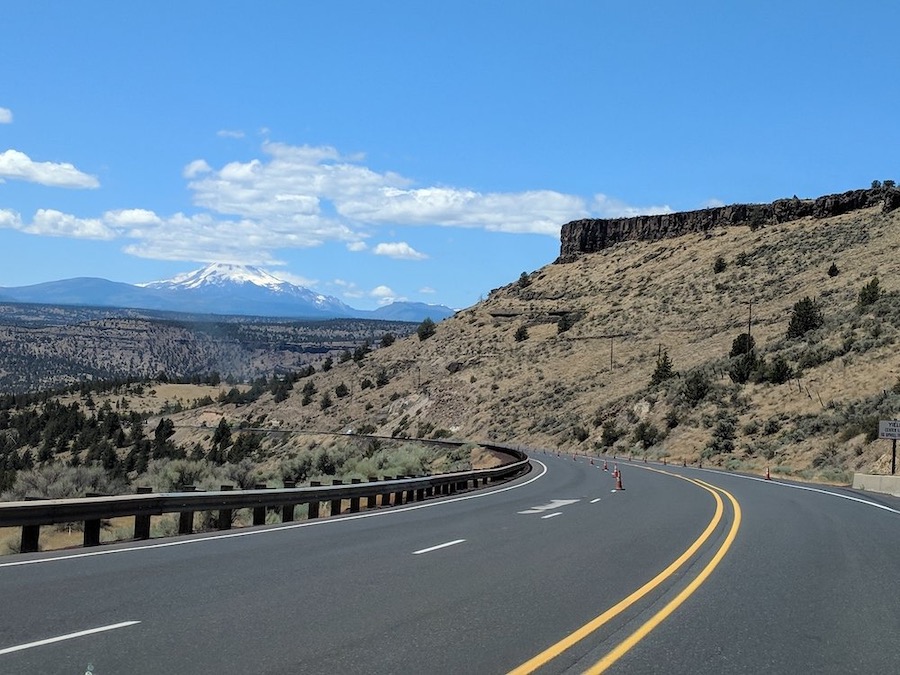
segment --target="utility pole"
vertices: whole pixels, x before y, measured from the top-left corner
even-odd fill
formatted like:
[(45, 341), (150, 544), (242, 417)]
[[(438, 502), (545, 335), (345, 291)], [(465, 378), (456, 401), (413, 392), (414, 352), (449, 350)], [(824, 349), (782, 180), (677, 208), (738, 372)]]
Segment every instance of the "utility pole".
[(752, 316), (752, 300), (748, 302), (749, 307), (748, 314), (748, 326), (747, 353), (749, 357), (750, 351), (751, 338)]

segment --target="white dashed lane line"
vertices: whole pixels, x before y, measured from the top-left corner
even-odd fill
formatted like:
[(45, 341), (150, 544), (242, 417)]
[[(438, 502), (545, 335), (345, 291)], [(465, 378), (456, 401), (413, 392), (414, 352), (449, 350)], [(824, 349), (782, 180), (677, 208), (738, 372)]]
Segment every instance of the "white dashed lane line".
[(413, 552), (413, 555), (418, 555), (427, 553), (452, 546), (462, 543), (466, 541), (465, 539), (460, 539), (452, 541), (433, 546), (416, 551)]
[(124, 622), (76, 632), (23, 644), (0, 649), (0, 656), (11, 653), (68, 640), (89, 635), (113, 630), (139, 624), (141, 621), (126, 621)]

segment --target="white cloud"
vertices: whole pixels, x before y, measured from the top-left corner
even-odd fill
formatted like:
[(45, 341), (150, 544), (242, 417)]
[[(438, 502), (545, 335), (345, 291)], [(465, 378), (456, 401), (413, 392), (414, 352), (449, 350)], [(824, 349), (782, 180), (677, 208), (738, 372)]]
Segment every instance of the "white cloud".
[[(634, 207), (599, 193), (591, 203), (579, 196), (547, 190), (484, 193), (465, 188), (419, 185), (395, 172), (370, 170), (363, 154), (342, 154), (331, 146), (294, 146), (264, 140), (260, 157), (244, 162), (231, 162), (215, 168), (200, 158), (182, 168), (198, 212), (163, 215), (141, 208), (106, 211), (99, 218), (87, 219), (54, 211), (38, 212), (31, 223), (24, 223), (18, 214), (0, 211), (0, 226), (41, 234), (79, 238), (122, 239), (126, 253), (160, 260), (231, 261), (268, 266), (282, 264), (275, 255), (278, 250), (314, 247), (340, 241), (352, 252), (371, 250), (375, 254), (420, 261), (428, 256), (403, 241), (385, 242), (371, 248), (366, 242), (385, 228), (436, 226), (474, 228), (513, 233), (536, 233), (557, 237), (561, 225), (570, 220), (598, 215), (608, 217), (672, 211), (668, 206)], [(71, 187), (97, 187), (97, 179), (80, 172), (71, 165), (33, 162), (22, 153), (10, 149), (0, 155), (0, 175)], [(367, 292), (349, 287), (341, 289), (347, 297)]]
[(300, 286), (308, 288), (314, 288), (319, 284), (319, 280), (304, 277), (300, 275), (293, 274), (285, 271), (277, 270), (272, 272), (273, 275), (282, 280)]
[(151, 211), (143, 209), (125, 209), (123, 210), (110, 211), (104, 214), (104, 220), (111, 225), (121, 228), (128, 228), (134, 226), (160, 225), (164, 222), (158, 215)]
[(211, 172), (213, 170), (206, 161), (202, 159), (198, 159), (191, 162), (185, 166), (182, 173), (185, 178), (191, 179), (196, 177), (199, 175)]
[(115, 232), (100, 219), (83, 219), (51, 209), (41, 209), (36, 212), (31, 224), (22, 226), (22, 231), (32, 234), (50, 236), (60, 236), (83, 239), (108, 240), (115, 238)]
[(34, 162), (27, 154), (11, 149), (0, 154), (0, 178), (12, 178), (54, 187), (77, 188), (99, 188), (99, 182), (97, 178), (79, 171), (71, 163)]
[(674, 210), (669, 205), (653, 206), (631, 206), (621, 201), (601, 193), (594, 195), (593, 206), (593, 211), (601, 218), (624, 218), (645, 215), (652, 215), (659, 214), (670, 213)]
[(419, 289), (419, 293), (424, 294), (433, 294), (437, 292), (434, 288), (427, 286), (426, 286)]
[(218, 131), (217, 132), (217, 136), (225, 138), (240, 139), (245, 137), (245, 133), (240, 130), (233, 130), (223, 129)]
[(365, 292), (358, 287), (354, 282), (348, 281), (341, 279), (335, 279), (330, 283), (338, 288), (340, 293), (347, 298), (360, 298), (365, 296)]
[(391, 243), (378, 243), (372, 251), (376, 255), (388, 256), (395, 259), (414, 260), (423, 260), (429, 257), (425, 254), (415, 250), (407, 242), (393, 242)]
[(378, 305), (386, 305), (395, 302), (400, 302), (408, 300), (406, 298), (398, 295), (389, 287), (385, 285), (379, 285), (370, 291), (369, 295), (377, 300)]
[(13, 119), (13, 115), (11, 110), (6, 108), (0, 107), (0, 124), (8, 124), (12, 123)]

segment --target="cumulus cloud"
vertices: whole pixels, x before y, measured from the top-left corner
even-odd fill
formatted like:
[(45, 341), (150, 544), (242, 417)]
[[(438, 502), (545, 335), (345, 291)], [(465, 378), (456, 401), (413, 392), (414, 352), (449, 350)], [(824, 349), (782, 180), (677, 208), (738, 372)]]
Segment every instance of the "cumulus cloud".
[[(612, 217), (672, 211), (668, 206), (633, 206), (599, 193), (591, 199), (549, 190), (514, 192), (483, 192), (462, 187), (423, 185), (392, 171), (377, 171), (366, 165), (364, 154), (342, 153), (330, 146), (295, 146), (265, 140), (259, 157), (214, 167), (201, 157), (182, 168), (198, 212), (164, 215), (142, 208), (109, 211), (92, 220), (49, 210), (26, 224), (18, 214), (4, 213), (0, 225), (31, 232), (84, 238), (123, 239), (126, 252), (142, 257), (167, 260), (232, 261), (261, 265), (280, 265), (274, 252), (340, 242), (353, 252), (371, 250), (373, 254), (414, 261), (428, 258), (404, 241), (384, 242), (372, 247), (367, 242), (383, 228), (435, 226), (472, 228), (511, 233), (531, 233), (558, 237), (560, 226), (570, 220), (594, 216)], [(22, 153), (10, 149), (0, 155), (0, 175), (71, 187), (97, 187), (97, 179), (78, 171), (73, 165), (34, 162)], [(344, 289), (344, 293), (365, 293), (357, 289)]]
[(53, 187), (76, 188), (96, 188), (100, 185), (97, 178), (82, 172), (69, 163), (39, 162), (33, 161), (27, 154), (11, 149), (0, 153), (0, 179), (6, 178), (17, 179)]
[(8, 124), (12, 123), (13, 119), (13, 115), (11, 110), (6, 108), (0, 107), (0, 124)]
[(309, 278), (283, 271), (279, 270), (273, 272), (273, 275), (282, 280), (298, 286), (309, 288), (313, 288), (320, 284), (318, 280)]
[(217, 136), (225, 138), (240, 139), (245, 137), (245, 133), (240, 130), (233, 130), (223, 129), (218, 131), (217, 132)]
[(22, 227), (21, 230), (30, 234), (100, 240), (109, 240), (115, 238), (115, 232), (100, 219), (84, 219), (52, 209), (38, 209), (31, 223)]
[(341, 279), (335, 279), (331, 282), (333, 286), (338, 288), (340, 293), (345, 297), (354, 299), (363, 297), (367, 294), (353, 282)]
[(389, 287), (385, 285), (379, 285), (370, 291), (369, 295), (377, 300), (378, 305), (386, 305), (395, 302), (401, 302), (406, 300), (406, 298), (398, 295)]
[(601, 193), (594, 195), (593, 206), (593, 210), (598, 217), (603, 218), (623, 218), (644, 215), (654, 215), (674, 212), (669, 205), (640, 206), (631, 206), (621, 201)]
[(391, 243), (379, 243), (374, 247), (373, 252), (376, 255), (388, 256), (395, 259), (414, 260), (423, 260), (429, 257), (425, 254), (415, 250), (407, 242), (393, 242)]
[(433, 294), (437, 292), (434, 288), (427, 286), (426, 286), (419, 289), (419, 293), (424, 294)]
[[(479, 227), (496, 231), (558, 235), (560, 225), (565, 221), (589, 215), (585, 202), (581, 197), (550, 191), (534, 191), (518, 193), (484, 193), (462, 188), (427, 186), (417, 188), (412, 180), (393, 172), (377, 172), (362, 164), (363, 155), (343, 155), (331, 146), (294, 146), (266, 141), (262, 146), (267, 158), (232, 163), (190, 182), (195, 204), (219, 213), (259, 219), (300, 215), (317, 218), (333, 212), (332, 224), (340, 223), (356, 231), (376, 225), (437, 225), (453, 227)], [(345, 232), (337, 231), (334, 238), (344, 238)]]
[(192, 179), (202, 174), (211, 172), (213, 170), (205, 160), (199, 159), (191, 162), (184, 168), (182, 173), (185, 178)]

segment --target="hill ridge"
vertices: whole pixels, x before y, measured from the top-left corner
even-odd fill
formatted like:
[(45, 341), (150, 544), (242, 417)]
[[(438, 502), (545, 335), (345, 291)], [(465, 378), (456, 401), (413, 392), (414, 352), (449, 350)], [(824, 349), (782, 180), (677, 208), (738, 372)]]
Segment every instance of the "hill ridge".
[(881, 205), (882, 213), (886, 214), (900, 207), (900, 191), (892, 186), (860, 189), (822, 196), (814, 199), (800, 199), (796, 197), (781, 199), (765, 204), (736, 204), (689, 211), (608, 219), (582, 219), (568, 222), (562, 226), (560, 255), (556, 263), (573, 262), (580, 254), (596, 252), (623, 241), (653, 241), (678, 237), (686, 234), (707, 232), (715, 227), (746, 225), (754, 228), (799, 220), (806, 217), (822, 219)]

